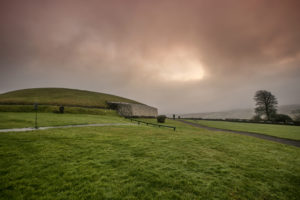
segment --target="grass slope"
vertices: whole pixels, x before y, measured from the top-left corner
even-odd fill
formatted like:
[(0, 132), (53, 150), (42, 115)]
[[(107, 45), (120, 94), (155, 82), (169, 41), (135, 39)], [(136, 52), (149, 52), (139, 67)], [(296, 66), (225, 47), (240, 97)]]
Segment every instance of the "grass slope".
[(35, 102), (40, 104), (47, 105), (81, 106), (92, 107), (103, 107), (103, 108), (107, 107), (106, 101), (112, 101), (134, 103), (138, 103), (138, 102), (128, 99), (108, 94), (101, 93), (81, 90), (61, 88), (36, 88), (34, 89), (27, 89), (14, 91), (2, 94), (0, 94), (0, 104), (15, 104), (19, 105), (34, 104)]
[(170, 121), (166, 124), (175, 125), (179, 128), (177, 132), (167, 129), (142, 126), (121, 127), (95, 127), (60, 129), (19, 133), (0, 133), (0, 199), (173, 199), (286, 199), (291, 200), (300, 198), (300, 149), (255, 138), (233, 134), (208, 131), (182, 124), (178, 122)]
[[(110, 113), (112, 113), (116, 114), (116, 111), (115, 111), (108, 109), (91, 108), (79, 107), (75, 107), (65, 106), (64, 109), (64, 113), (75, 114), (89, 114), (102, 115), (106, 115)], [(17, 116), (18, 111), (19, 112), (36, 112), (33, 105), (0, 105), (0, 112), (15, 112)], [(59, 107), (61, 106), (43, 105), (39, 105), (38, 108), (38, 113), (59, 113)]]
[(294, 139), (295, 140), (300, 140), (300, 126), (279, 125), (265, 124), (248, 123), (232, 122), (219, 121), (199, 120), (188, 120), (190, 121), (198, 123), (209, 127), (213, 127), (217, 128), (230, 130), (243, 131), (257, 133), (269, 135), (282, 138)]
[[(106, 114), (101, 115), (81, 114), (67, 114), (45, 113), (38, 113), (38, 126), (57, 126), (64, 125), (85, 124), (108, 123), (119, 123), (130, 122), (117, 115), (115, 111), (111, 111), (107, 110)], [(23, 113), (17, 112), (19, 113), (7, 112), (0, 112), (0, 129), (16, 128), (33, 127), (35, 126), (35, 113)]]

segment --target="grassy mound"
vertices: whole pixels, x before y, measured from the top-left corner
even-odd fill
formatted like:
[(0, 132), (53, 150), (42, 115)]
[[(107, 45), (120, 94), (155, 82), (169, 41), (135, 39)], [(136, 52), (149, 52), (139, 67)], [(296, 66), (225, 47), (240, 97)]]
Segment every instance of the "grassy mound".
[(13, 91), (6, 93), (0, 95), (0, 104), (13, 105), (31, 105), (35, 103), (38, 103), (42, 105), (58, 105), (71, 106), (84, 107), (103, 108), (107, 108), (108, 106), (105, 101), (127, 102), (130, 103), (140, 103), (135, 101), (121, 97), (113, 95), (102, 93), (88, 91), (82, 90), (71, 89), (61, 88), (35, 88), (33, 89), (26, 89)]

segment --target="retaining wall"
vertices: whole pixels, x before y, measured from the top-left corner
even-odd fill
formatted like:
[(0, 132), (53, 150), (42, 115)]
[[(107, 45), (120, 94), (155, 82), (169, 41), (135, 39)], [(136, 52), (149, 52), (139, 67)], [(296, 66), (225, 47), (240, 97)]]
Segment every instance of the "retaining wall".
[(141, 104), (126, 103), (120, 102), (108, 102), (108, 103), (112, 108), (116, 109), (119, 114), (120, 115), (126, 117), (157, 117), (158, 113), (158, 112), (157, 108)]

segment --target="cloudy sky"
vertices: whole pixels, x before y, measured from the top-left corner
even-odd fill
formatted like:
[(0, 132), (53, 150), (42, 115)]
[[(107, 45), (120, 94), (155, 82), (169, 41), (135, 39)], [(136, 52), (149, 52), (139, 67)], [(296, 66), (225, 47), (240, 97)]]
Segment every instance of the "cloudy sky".
[(83, 89), (113, 94), (133, 99), (159, 108), (160, 113), (188, 113), (214, 111), (253, 107), (253, 97), (256, 90), (263, 89), (269, 90), (278, 97), (279, 104), (300, 104), (300, 1), (296, 0), (188, 0), (72, 0), (1, 0), (0, 13), (0, 93), (23, 88), (48, 87), (62, 87)]

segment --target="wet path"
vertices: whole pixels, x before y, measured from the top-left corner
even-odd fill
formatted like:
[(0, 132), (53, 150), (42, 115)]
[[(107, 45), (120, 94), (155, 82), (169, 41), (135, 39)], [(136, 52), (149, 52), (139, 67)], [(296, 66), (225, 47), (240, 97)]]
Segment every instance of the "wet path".
[(77, 125), (73, 125), (55, 126), (44, 127), (32, 128), (22, 128), (4, 129), (0, 129), (0, 133), (3, 132), (22, 132), (27, 131), (42, 130), (51, 129), (60, 128), (64, 128), (81, 127), (95, 127), (112, 126), (118, 126), (129, 125), (133, 125), (135, 124), (127, 123), (107, 123), (103, 124), (93, 124)]
[(250, 136), (266, 140), (277, 142), (283, 144), (291, 145), (293, 146), (300, 147), (300, 141), (276, 137), (262, 134), (248, 132), (238, 131), (223, 129), (216, 128), (210, 127), (187, 121), (183, 120), (178, 120), (178, 121), (197, 127), (202, 128), (213, 131), (218, 131), (234, 133), (244, 135)]

